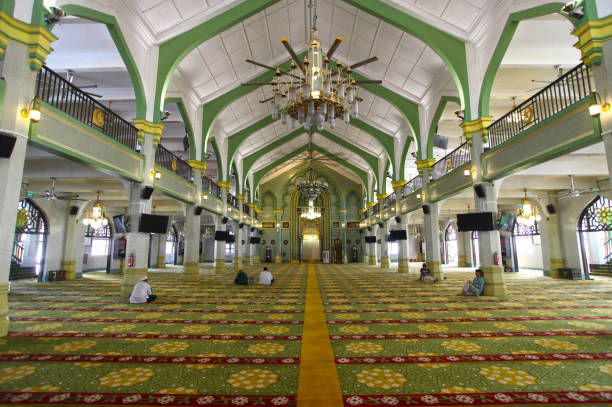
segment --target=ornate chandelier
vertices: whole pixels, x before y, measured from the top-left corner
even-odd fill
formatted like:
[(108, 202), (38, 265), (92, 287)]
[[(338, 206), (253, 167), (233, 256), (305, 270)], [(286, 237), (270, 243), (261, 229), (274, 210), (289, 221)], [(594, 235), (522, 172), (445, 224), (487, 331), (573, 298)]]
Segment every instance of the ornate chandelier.
[[(328, 182), (323, 182), (315, 178), (314, 169), (310, 167), (307, 174), (306, 179), (300, 181), (296, 183), (296, 187), (299, 192), (309, 201), (309, 205), (320, 196), (323, 190), (328, 188)], [(308, 154), (313, 154), (310, 150)]]
[(536, 205), (532, 204), (530, 200), (526, 197), (526, 190), (525, 193), (525, 198), (521, 202), (517, 210), (517, 222), (530, 226), (533, 226), (535, 222), (539, 222), (541, 219), (539, 212), (539, 210)]
[(86, 210), (84, 220), (83, 218), (83, 223), (88, 226), (95, 230), (96, 230), (104, 226), (108, 225), (108, 221), (107, 217), (106, 210), (101, 204), (99, 200), (99, 192), (98, 190), (97, 201), (93, 205), (90, 210)]
[(300, 216), (309, 220), (313, 220), (321, 217), (321, 212), (319, 208), (315, 208), (313, 200), (309, 200), (308, 205), (308, 209), (307, 211), (302, 213)]
[(343, 115), (343, 119), (348, 125), (351, 117), (357, 120), (359, 113), (359, 104), (360, 98), (356, 96), (357, 90), (357, 84), (369, 83), (380, 84), (381, 80), (370, 80), (356, 81), (352, 75), (352, 70), (378, 60), (377, 55), (349, 66), (344, 66), (338, 62), (331, 64), (331, 58), (343, 39), (337, 36), (326, 55), (324, 53), (321, 44), (317, 38), (316, 17), (316, 0), (311, 5), (313, 14), (311, 36), (306, 56), (302, 62), (287, 41), (287, 37), (280, 40), (292, 57), (289, 71), (268, 66), (246, 58), (246, 62), (275, 71), (275, 75), (271, 83), (245, 83), (241, 85), (271, 85), (273, 89), (273, 96), (259, 103), (265, 103), (272, 100), (272, 117), (275, 121), (280, 114), (281, 122), (286, 125), (289, 120), (291, 129), (295, 129), (298, 123), (308, 130), (315, 125), (319, 131), (324, 128), (325, 122), (332, 130), (335, 126), (336, 117)]

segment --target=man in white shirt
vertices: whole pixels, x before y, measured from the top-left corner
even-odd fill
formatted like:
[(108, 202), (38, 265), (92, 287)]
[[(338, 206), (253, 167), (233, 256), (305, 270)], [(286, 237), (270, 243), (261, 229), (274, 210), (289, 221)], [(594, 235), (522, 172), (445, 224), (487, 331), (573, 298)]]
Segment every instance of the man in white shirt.
[(270, 271), (268, 271), (267, 267), (264, 267), (263, 271), (260, 273), (259, 278), (259, 284), (262, 285), (271, 285), (274, 280), (273, 276)]
[(154, 301), (158, 297), (152, 293), (151, 285), (148, 284), (148, 277), (144, 277), (140, 278), (140, 280), (134, 287), (129, 300), (130, 303), (146, 303)]

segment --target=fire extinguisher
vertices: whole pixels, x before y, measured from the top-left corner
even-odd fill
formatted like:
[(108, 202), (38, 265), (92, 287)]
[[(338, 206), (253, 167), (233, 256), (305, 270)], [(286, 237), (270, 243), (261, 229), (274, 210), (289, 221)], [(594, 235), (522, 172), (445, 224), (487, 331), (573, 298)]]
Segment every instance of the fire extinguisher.
[(133, 253), (131, 254), (130, 255), (128, 259), (128, 267), (130, 268), (134, 266), (134, 257)]
[(493, 255), (493, 261), (494, 265), (499, 265), (499, 257), (497, 252), (494, 252)]

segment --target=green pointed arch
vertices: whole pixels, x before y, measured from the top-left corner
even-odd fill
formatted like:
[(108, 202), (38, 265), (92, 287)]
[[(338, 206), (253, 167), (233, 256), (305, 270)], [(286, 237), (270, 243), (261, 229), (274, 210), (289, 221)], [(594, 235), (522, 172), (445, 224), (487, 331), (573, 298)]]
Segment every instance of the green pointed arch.
[[(523, 10), (510, 14), (492, 56), (483, 79), (479, 100), (479, 105), (478, 109), (479, 117), (485, 117), (490, 115), (490, 98), (494, 80), (496, 76), (504, 56), (510, 44), (519, 23), (523, 20), (534, 18), (550, 14), (560, 13), (561, 9), (565, 4), (561, 2), (553, 2)], [(466, 114), (466, 118), (472, 117)]]
[(66, 14), (76, 16), (104, 24), (105, 24), (128, 71), (134, 90), (136, 101), (136, 109), (137, 119), (146, 119), (146, 100), (143, 83), (136, 63), (134, 60), (118, 23), (114, 16), (107, 14), (78, 5), (71, 4), (67, 4), (60, 7)]
[(191, 160), (196, 160), (196, 147), (193, 128), (190, 119), (188, 115), (184, 104), (182, 98), (178, 97), (174, 97), (172, 98), (166, 98), (164, 102), (164, 106), (172, 103), (176, 103), (187, 132), (190, 147), (189, 151), (189, 155)]
[(223, 171), (223, 164), (221, 160), (221, 156), (215, 139), (211, 139), (211, 144), (216, 158), (217, 166), (217, 180), (220, 181), (225, 180), (223, 176), (224, 172)]

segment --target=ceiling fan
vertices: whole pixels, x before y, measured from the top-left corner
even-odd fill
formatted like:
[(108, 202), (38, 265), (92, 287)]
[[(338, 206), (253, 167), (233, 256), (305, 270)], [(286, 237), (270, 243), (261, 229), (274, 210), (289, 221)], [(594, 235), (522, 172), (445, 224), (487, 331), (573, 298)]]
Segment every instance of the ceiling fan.
[[(46, 190), (44, 194), (39, 194), (26, 191), (25, 196), (27, 197), (40, 198), (44, 198), (48, 200), (57, 200), (55, 199), (64, 200), (73, 200), (86, 201), (86, 199), (78, 199), (79, 195), (73, 194), (63, 194), (59, 195), (55, 193), (55, 184), (56, 178), (51, 176), (51, 186), (50, 190)], [(28, 186), (24, 183), (23, 185)]]
[(574, 175), (569, 175), (570, 181), (570, 187), (569, 191), (561, 193), (557, 195), (559, 199), (562, 199), (570, 197), (578, 197), (582, 195), (594, 193), (592, 192), (599, 192), (599, 190), (594, 188), (589, 188), (578, 190), (575, 189), (574, 179)]
[[(73, 70), (69, 69), (67, 71), (67, 76), (66, 78), (68, 82), (72, 84), (74, 79), (75, 73)], [(76, 86), (80, 89), (96, 88), (99, 86), (96, 84), (85, 84), (87, 85), (82, 85)], [(90, 96), (97, 98), (101, 98), (104, 96), (86, 91), (82, 91), (85, 93)]]

